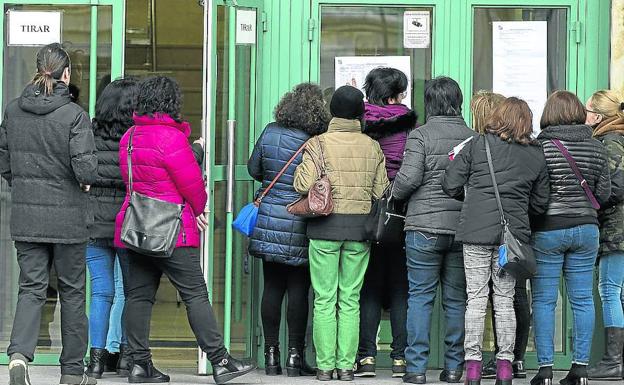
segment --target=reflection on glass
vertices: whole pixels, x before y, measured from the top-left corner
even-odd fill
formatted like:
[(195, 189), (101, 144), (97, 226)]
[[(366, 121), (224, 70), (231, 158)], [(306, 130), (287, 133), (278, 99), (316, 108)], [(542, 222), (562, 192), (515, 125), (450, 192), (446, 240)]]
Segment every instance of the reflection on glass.
[(328, 101), (333, 92), (335, 85), (335, 57), (342, 56), (411, 56), (412, 94), (412, 108), (418, 112), (420, 123), (424, 118), (424, 87), (425, 81), (431, 78), (432, 49), (411, 49), (403, 47), (403, 17), (405, 11), (429, 11), (432, 16), (431, 27), (433, 31), (433, 8), (393, 7), (382, 7), (368, 6), (348, 7), (322, 6), (321, 15), (320, 84)]
[(548, 93), (561, 89), (565, 89), (566, 85), (567, 51), (567, 9), (533, 8), (476, 8), (474, 12), (473, 64), (473, 93), (482, 90), (492, 90), (492, 82), (493, 72), (492, 63), (493, 59), (492, 44), (492, 22), (501, 21), (547, 21), (548, 45), (547, 57), (548, 73)]

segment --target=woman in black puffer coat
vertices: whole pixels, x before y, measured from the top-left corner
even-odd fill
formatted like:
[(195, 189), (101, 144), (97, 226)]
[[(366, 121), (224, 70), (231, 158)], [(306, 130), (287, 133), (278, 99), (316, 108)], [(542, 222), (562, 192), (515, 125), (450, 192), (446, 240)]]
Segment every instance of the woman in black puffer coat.
[[(289, 354), (286, 366), (289, 375), (316, 375), (305, 363), (304, 354), (305, 337), (308, 315), (308, 296), (310, 284), (310, 275), (308, 267), (308, 243), (305, 219), (287, 213), (286, 206), (301, 197), (293, 187), (294, 173), (302, 158), (299, 154), (263, 200), (260, 206), (256, 226), (250, 240), (249, 253), (254, 256), (263, 259), (264, 287), (261, 312), (265, 341), (265, 362), (267, 375), (281, 375), (279, 344), (279, 331), (281, 319), (281, 308), (284, 295), (288, 293), (287, 319), (289, 332)], [(275, 111), (275, 122), (268, 125), (258, 140), (248, 163), (248, 171), (253, 178), (262, 183), (262, 190), (266, 189), (285, 164), (310, 137), (325, 132), (329, 121), (329, 115), (325, 107), (321, 89), (315, 85), (305, 82), (283, 96)]]

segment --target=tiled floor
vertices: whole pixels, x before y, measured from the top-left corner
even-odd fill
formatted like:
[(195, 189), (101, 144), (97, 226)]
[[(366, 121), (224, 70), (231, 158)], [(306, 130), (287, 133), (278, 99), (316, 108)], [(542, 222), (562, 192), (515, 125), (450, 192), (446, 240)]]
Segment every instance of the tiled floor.
[[(263, 371), (258, 371), (254, 373), (234, 380), (230, 384), (282, 384), (305, 385), (317, 385), (322, 384), (313, 377), (290, 378), (285, 376), (269, 377), (264, 375)], [(211, 376), (196, 376), (192, 369), (182, 369), (178, 368), (166, 371), (172, 378), (171, 384), (182, 384), (186, 385), (195, 384), (213, 384), (214, 382)], [(49, 385), (58, 383), (59, 375), (58, 367), (32, 367), (30, 371), (31, 381), (33, 385)], [(378, 377), (371, 379), (358, 379), (350, 384), (357, 385), (391, 385), (402, 384), (401, 379), (391, 379), (389, 371), (378, 372)], [(122, 378), (114, 376), (106, 376), (102, 379), (98, 380), (98, 384), (106, 385), (121, 384), (127, 384), (126, 380)], [(6, 383), (8, 380), (8, 370), (6, 366), (0, 366), (0, 383)], [(430, 384), (439, 384), (437, 371), (430, 371), (428, 374)], [(590, 385), (601, 385), (622, 384), (622, 382), (604, 382), (592, 381)], [(515, 380), (513, 385), (528, 385), (531, 374), (527, 380)], [(564, 377), (565, 373), (558, 371), (555, 375), (556, 380)], [(484, 380), (482, 385), (494, 385), (494, 380)]]

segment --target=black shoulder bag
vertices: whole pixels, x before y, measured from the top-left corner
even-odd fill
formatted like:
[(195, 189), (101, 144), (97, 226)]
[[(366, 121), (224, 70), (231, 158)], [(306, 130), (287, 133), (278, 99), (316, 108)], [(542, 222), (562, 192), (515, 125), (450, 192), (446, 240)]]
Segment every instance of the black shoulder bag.
[(166, 258), (171, 256), (175, 248), (181, 227), (184, 204), (177, 204), (149, 197), (133, 191), (132, 154), (133, 148), (132, 144), (135, 127), (130, 133), (127, 151), (128, 175), (128, 191), (130, 195), (130, 201), (125, 213), (121, 231), (121, 241), (130, 249), (138, 253), (154, 257)]
[(405, 239), (404, 227), (405, 225), (404, 204), (396, 201), (392, 196), (392, 184), (386, 190), (381, 198), (373, 202), (369, 216), (365, 225), (365, 230), (367, 235), (367, 239), (375, 243), (383, 244), (396, 245), (402, 244)]
[(517, 280), (524, 280), (532, 278), (535, 274), (537, 270), (537, 266), (535, 256), (531, 245), (521, 243), (513, 234), (509, 228), (504, 212), (495, 176), (489, 143), (486, 135), (485, 137), (486, 153), (490, 172), (500, 216), (502, 228), (501, 243), (499, 247), (499, 264), (504, 271), (508, 273)]

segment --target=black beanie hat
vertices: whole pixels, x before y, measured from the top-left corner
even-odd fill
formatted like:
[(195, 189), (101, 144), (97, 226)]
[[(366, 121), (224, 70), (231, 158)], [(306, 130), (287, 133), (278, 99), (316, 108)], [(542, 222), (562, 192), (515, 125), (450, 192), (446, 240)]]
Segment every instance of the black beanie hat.
[(339, 88), (333, 94), (330, 104), (330, 111), (332, 116), (334, 117), (352, 120), (359, 119), (363, 116), (365, 111), (364, 98), (364, 94), (358, 89), (352, 86), (345, 85)]

